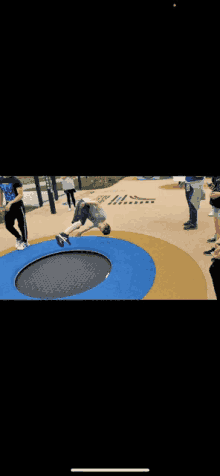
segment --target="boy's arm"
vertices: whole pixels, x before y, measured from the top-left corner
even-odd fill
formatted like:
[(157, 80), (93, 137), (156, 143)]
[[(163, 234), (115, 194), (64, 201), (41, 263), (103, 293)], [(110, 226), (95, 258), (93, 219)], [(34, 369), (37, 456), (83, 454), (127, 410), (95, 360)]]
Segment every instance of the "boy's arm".
[(3, 205), (3, 193), (1, 189), (0, 190), (0, 207), (4, 206)]
[(15, 203), (19, 201), (23, 198), (23, 187), (21, 187), (17, 188), (17, 190), (18, 194), (16, 198), (10, 202), (10, 206)]
[(94, 224), (88, 227), (82, 231), (81, 232), (79, 231), (76, 235), (76, 236), (80, 236), (93, 228), (95, 228), (95, 225)]

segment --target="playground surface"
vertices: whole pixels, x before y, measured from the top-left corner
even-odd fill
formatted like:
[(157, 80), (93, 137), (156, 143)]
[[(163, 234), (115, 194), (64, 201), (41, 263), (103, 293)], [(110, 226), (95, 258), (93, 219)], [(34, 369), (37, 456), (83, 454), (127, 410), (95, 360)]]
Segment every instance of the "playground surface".
[[(211, 209), (209, 202), (209, 190), (205, 182), (206, 199), (202, 201), (198, 216), (198, 231), (185, 231), (182, 224), (190, 218), (184, 189), (180, 189), (173, 179), (157, 180), (138, 180), (135, 176), (125, 178), (110, 186), (99, 189), (77, 191), (75, 195), (76, 200), (86, 197), (98, 200), (107, 214), (107, 220), (111, 226), (112, 230), (110, 238), (130, 243), (146, 251), (155, 264), (156, 272), (154, 283), (143, 299), (167, 300), (192, 299), (217, 300), (209, 270), (211, 259), (202, 253), (211, 247), (206, 240), (214, 235), (214, 220), (208, 216)], [(36, 208), (27, 213), (28, 241), (30, 245), (38, 244), (55, 239), (55, 235), (66, 229), (71, 223), (74, 211), (69, 212), (65, 203), (66, 197), (60, 194), (59, 199), (56, 203), (56, 214), (52, 215), (47, 201), (42, 208)], [(5, 228), (4, 223), (0, 223), (0, 267), (1, 265), (1, 258), (12, 252), (24, 253), (31, 248), (20, 252), (15, 250), (15, 239)], [(86, 243), (87, 237), (92, 236), (102, 237), (103, 240), (109, 240), (98, 229), (94, 229), (79, 238), (71, 236), (71, 243)]]

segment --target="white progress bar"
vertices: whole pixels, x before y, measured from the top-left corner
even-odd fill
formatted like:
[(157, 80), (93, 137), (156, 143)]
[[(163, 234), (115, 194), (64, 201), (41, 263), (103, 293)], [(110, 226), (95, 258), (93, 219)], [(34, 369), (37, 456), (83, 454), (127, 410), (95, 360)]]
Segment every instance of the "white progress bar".
[(71, 469), (71, 472), (149, 472), (150, 470), (146, 468), (145, 469), (141, 469), (140, 468), (136, 469)]

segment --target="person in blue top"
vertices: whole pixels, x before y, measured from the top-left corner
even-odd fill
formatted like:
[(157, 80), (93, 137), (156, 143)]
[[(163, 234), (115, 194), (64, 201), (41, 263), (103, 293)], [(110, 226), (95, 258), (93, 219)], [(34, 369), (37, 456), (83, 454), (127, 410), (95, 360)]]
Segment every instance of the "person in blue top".
[[(23, 201), (23, 186), (20, 180), (15, 176), (0, 176), (0, 208), (3, 204), (3, 193), (4, 193), (6, 202), (4, 218), (5, 222), (6, 228), (10, 233), (16, 237), (16, 248), (19, 250), (23, 250), (29, 246), (27, 239), (28, 236), (27, 231), (27, 226), (25, 209)], [(21, 234), (15, 229), (14, 224), (17, 218), (19, 228), (21, 232)]]
[(184, 230), (194, 230), (198, 228), (198, 212), (203, 195), (203, 187), (205, 176), (186, 176), (185, 181), (186, 198), (189, 206), (190, 217), (188, 222), (184, 223)]

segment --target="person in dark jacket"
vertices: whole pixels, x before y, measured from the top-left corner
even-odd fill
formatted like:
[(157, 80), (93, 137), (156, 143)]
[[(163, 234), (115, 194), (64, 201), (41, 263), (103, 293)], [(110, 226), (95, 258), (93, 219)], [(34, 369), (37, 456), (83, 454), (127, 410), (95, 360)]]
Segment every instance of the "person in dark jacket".
[[(214, 237), (206, 241), (210, 242), (208, 243), (213, 243), (220, 239), (220, 176), (213, 176), (212, 179), (213, 186), (210, 188), (212, 188), (212, 192), (210, 198), (210, 206), (211, 204), (213, 208), (213, 212), (215, 227), (215, 232), (216, 232)], [(203, 253), (207, 256), (211, 255), (214, 250), (215, 252), (215, 248), (211, 248), (211, 249)]]
[[(23, 201), (23, 186), (20, 180), (15, 176), (0, 176), (0, 207), (3, 203), (3, 193), (4, 193), (6, 202), (4, 218), (6, 228), (11, 234), (15, 236), (16, 240), (16, 248), (19, 250), (23, 250), (30, 246), (28, 242), (28, 237), (26, 217), (25, 209)], [(21, 235), (14, 226), (15, 220), (17, 220)]]
[(198, 228), (198, 209), (199, 211), (201, 201), (203, 197), (203, 188), (205, 176), (186, 176), (185, 181), (186, 198), (189, 206), (190, 217), (188, 222), (184, 223), (184, 230), (194, 230)]
[(212, 278), (213, 284), (215, 291), (217, 299), (218, 301), (220, 298), (220, 239), (216, 242), (215, 246), (215, 250), (213, 254), (214, 258), (212, 260), (213, 262), (209, 270), (210, 274)]

